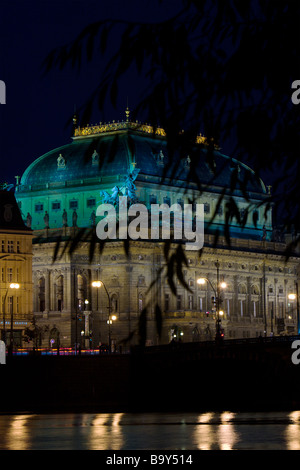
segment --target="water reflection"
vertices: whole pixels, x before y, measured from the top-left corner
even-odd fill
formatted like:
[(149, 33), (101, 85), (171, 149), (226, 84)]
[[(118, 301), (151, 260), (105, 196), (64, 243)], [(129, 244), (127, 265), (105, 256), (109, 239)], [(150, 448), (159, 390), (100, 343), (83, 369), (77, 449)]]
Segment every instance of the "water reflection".
[(19, 415), (12, 417), (8, 424), (7, 428), (7, 432), (3, 436), (7, 443), (7, 450), (28, 450), (30, 447), (30, 441), (31, 439), (30, 435), (29, 422), (33, 417), (33, 415), (24, 415), (20, 416)]
[(139, 414), (121, 413), (42, 415), (0, 415), (0, 449), (15, 450), (63, 449), (70, 450), (192, 450), (278, 449), (287, 450), (300, 450), (300, 411), (275, 413), (235, 413), (226, 411), (221, 413), (143, 413)]
[(291, 422), (292, 423), (288, 425), (286, 430), (286, 434), (287, 450), (300, 450), (300, 411), (295, 411), (290, 413), (289, 418)]
[(238, 434), (233, 423), (234, 418), (236, 413), (225, 412), (221, 414), (221, 418), (222, 424), (218, 428), (218, 434), (219, 446), (220, 450), (233, 450), (238, 440)]
[(123, 431), (120, 426), (120, 422), (124, 413), (117, 413), (115, 414), (101, 414), (97, 415), (93, 418), (91, 430), (90, 434), (89, 445), (90, 450), (113, 450), (111, 449), (118, 450), (122, 449), (123, 441)]
[(193, 437), (194, 442), (196, 445), (198, 450), (234, 450), (234, 445), (238, 439), (238, 435), (232, 422), (236, 414), (229, 412), (225, 412), (220, 414), (210, 413), (205, 413), (198, 416), (198, 426), (195, 426)]

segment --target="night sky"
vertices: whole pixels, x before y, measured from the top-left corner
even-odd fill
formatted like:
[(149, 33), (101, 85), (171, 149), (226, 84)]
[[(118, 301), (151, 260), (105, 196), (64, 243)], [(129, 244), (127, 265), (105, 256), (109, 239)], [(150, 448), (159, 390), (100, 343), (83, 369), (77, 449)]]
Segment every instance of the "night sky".
[[(97, 20), (114, 19), (147, 21), (165, 18), (176, 11), (176, 1), (165, 1), (163, 6), (157, 1), (144, 0), (140, 2), (133, 0), (125, 2), (114, 0), (107, 1), (77, 0), (42, 0), (34, 1), (14, 0), (1, 1), (0, 17), (0, 79), (6, 83), (6, 105), (0, 105), (0, 141), (1, 173), (0, 182), (7, 181), (14, 184), (16, 175), (21, 175), (29, 164), (47, 151), (70, 142), (72, 128), (68, 121), (72, 116), (75, 104), (78, 111), (101, 78), (106, 61), (117, 46), (112, 43), (108, 49), (108, 54), (92, 64), (86, 64), (79, 73), (68, 67), (61, 71), (57, 68), (44, 75), (43, 62), (51, 50), (70, 42), (89, 24)], [(137, 83), (136, 76), (125, 78), (121, 88), (116, 110), (108, 102), (102, 113), (95, 111), (92, 117), (92, 124), (102, 121), (120, 120), (125, 119), (125, 111), (128, 96), (129, 107), (134, 108), (138, 93), (142, 88), (142, 83)]]
[[(24, 171), (36, 158), (53, 149), (71, 142), (72, 128), (71, 121), (75, 105), (78, 112), (104, 75), (106, 64), (118, 47), (118, 37), (111, 38), (105, 56), (98, 55), (96, 60), (88, 63), (84, 57), (79, 73), (69, 65), (61, 70), (54, 68), (45, 74), (43, 63), (50, 52), (56, 48), (72, 42), (85, 27), (96, 21), (109, 19), (114, 20), (146, 22), (150, 21), (154, 23), (174, 16), (182, 6), (182, 1), (160, 0), (127, 1), (117, 0), (106, 1), (98, 0), (37, 0), (33, 1), (15, 0), (1, 0), (0, 23), (0, 79), (6, 83), (6, 105), (0, 105), (0, 147), (1, 169), (0, 182), (14, 183), (16, 175), (22, 175)], [(134, 71), (126, 74), (120, 83), (117, 102), (115, 109), (108, 98), (102, 111), (95, 107), (89, 124), (125, 119), (125, 111), (128, 101), (129, 109), (134, 110), (145, 88), (144, 79)], [(222, 147), (223, 154), (231, 155), (230, 146)], [(290, 85), (287, 80), (286, 86), (288, 94)], [(145, 116), (136, 116), (143, 122)], [(284, 73), (285, 67), (281, 67), (280, 72)], [(249, 164), (241, 155), (241, 160)], [(270, 184), (267, 177), (265, 183)]]

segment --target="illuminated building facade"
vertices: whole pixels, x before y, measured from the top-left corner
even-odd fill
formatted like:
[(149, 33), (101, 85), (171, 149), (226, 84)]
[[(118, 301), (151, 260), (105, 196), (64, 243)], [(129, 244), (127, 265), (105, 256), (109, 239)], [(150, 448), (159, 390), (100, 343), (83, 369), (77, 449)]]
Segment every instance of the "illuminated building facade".
[[(39, 324), (49, 326), (49, 334), (43, 341), (44, 346), (54, 345), (71, 346), (76, 342), (84, 346), (112, 342), (113, 346), (136, 330), (141, 313), (147, 305), (147, 344), (165, 343), (180, 338), (185, 341), (214, 339), (216, 319), (214, 291), (218, 275), (228, 286), (222, 291), (221, 324), (226, 338), (257, 337), (266, 334), (296, 333), (296, 303), (288, 301), (288, 294), (294, 290), (297, 278), (298, 256), (293, 256), (284, 264), (285, 241), (272, 231), (272, 214), (270, 210), (265, 217), (265, 204), (268, 198), (268, 189), (249, 167), (224, 155), (215, 147), (212, 161), (208, 157), (208, 148), (204, 139), (200, 136), (194, 146), (195, 155), (183, 157), (170, 154), (164, 130), (132, 122), (128, 113), (125, 121), (76, 129), (71, 143), (50, 151), (33, 162), (24, 173), (15, 192), (26, 225), (34, 230), (33, 259), (33, 310)], [(125, 253), (123, 241), (117, 239), (106, 242), (101, 252), (97, 249), (90, 263), (91, 240), (82, 233), (83, 228), (94, 230), (98, 222), (97, 207), (104, 202), (116, 203), (121, 194), (148, 207), (152, 204), (178, 205), (204, 203), (205, 243), (201, 254), (183, 247), (187, 262), (183, 267), (184, 280), (188, 289), (174, 276), (176, 295), (171, 289), (164, 275), (167, 267), (164, 255), (164, 241), (147, 239), (131, 241), (129, 256)], [(227, 210), (233, 200), (240, 214), (230, 221), (231, 249), (227, 244), (223, 232)], [(163, 313), (162, 337), (159, 341), (155, 326), (156, 304)], [(63, 248), (71, 237), (79, 238), (76, 249), (71, 253)], [(245, 201), (242, 182), (231, 189), (232, 177), (244, 182), (249, 201)], [(61, 243), (58, 257), (53, 264), (53, 255), (58, 238)], [(92, 283), (100, 279), (107, 289), (108, 296), (103, 288), (93, 288)], [(180, 243), (173, 240), (169, 255), (176, 251)], [(201, 276), (209, 280), (203, 286), (196, 282)], [(245, 221), (243, 228), (238, 222), (238, 216)], [(215, 245), (215, 235), (219, 230), (220, 234)], [(108, 323), (113, 313), (117, 319)], [(158, 282), (154, 282), (160, 272), (162, 275)], [(224, 199), (218, 203), (221, 193)]]
[(13, 192), (1, 189), (0, 194), (0, 284), (1, 294), (0, 313), (1, 338), (9, 345), (12, 336), (15, 346), (22, 346), (24, 330), (31, 324), (32, 316), (32, 232), (24, 223)]

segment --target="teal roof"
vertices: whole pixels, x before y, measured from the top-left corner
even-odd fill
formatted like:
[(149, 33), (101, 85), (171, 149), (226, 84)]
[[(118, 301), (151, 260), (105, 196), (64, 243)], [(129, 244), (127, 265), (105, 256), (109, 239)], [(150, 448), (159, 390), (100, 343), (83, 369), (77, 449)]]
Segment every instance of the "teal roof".
[[(131, 163), (134, 163), (136, 168), (140, 170), (137, 182), (142, 175), (157, 177), (165, 177), (170, 184), (176, 184), (179, 180), (184, 187), (193, 182), (213, 186), (216, 191), (226, 188), (230, 188), (234, 170), (238, 170), (238, 179), (246, 182), (247, 191), (262, 195), (267, 192), (262, 181), (256, 177), (254, 172), (245, 165), (222, 154), (218, 151), (214, 151), (214, 168), (208, 163), (207, 152), (203, 146), (197, 146), (196, 165), (190, 164), (193, 171), (190, 171), (187, 162), (178, 155), (170, 155), (166, 138), (159, 136), (151, 135), (127, 128), (120, 131), (107, 132), (102, 134), (77, 137), (70, 143), (50, 151), (34, 161), (23, 174), (19, 191), (29, 186), (45, 185), (49, 183), (68, 182), (97, 177), (110, 177), (127, 174), (132, 171)], [(99, 162), (93, 162), (93, 155), (96, 150), (99, 157)], [(60, 155), (63, 159), (61, 165), (57, 164)], [(162, 161), (158, 161), (162, 151), (163, 157)]]

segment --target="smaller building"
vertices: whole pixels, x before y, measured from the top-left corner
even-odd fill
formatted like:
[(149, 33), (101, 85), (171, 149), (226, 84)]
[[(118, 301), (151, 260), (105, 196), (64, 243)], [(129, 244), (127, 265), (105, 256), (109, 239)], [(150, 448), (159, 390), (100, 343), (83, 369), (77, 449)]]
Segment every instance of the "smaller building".
[(13, 191), (0, 189), (0, 294), (1, 298), (0, 307), (0, 318), (1, 338), (7, 345), (11, 345), (11, 338), (16, 347), (22, 347), (24, 330), (31, 325), (32, 317), (32, 230), (25, 226), (17, 203)]

